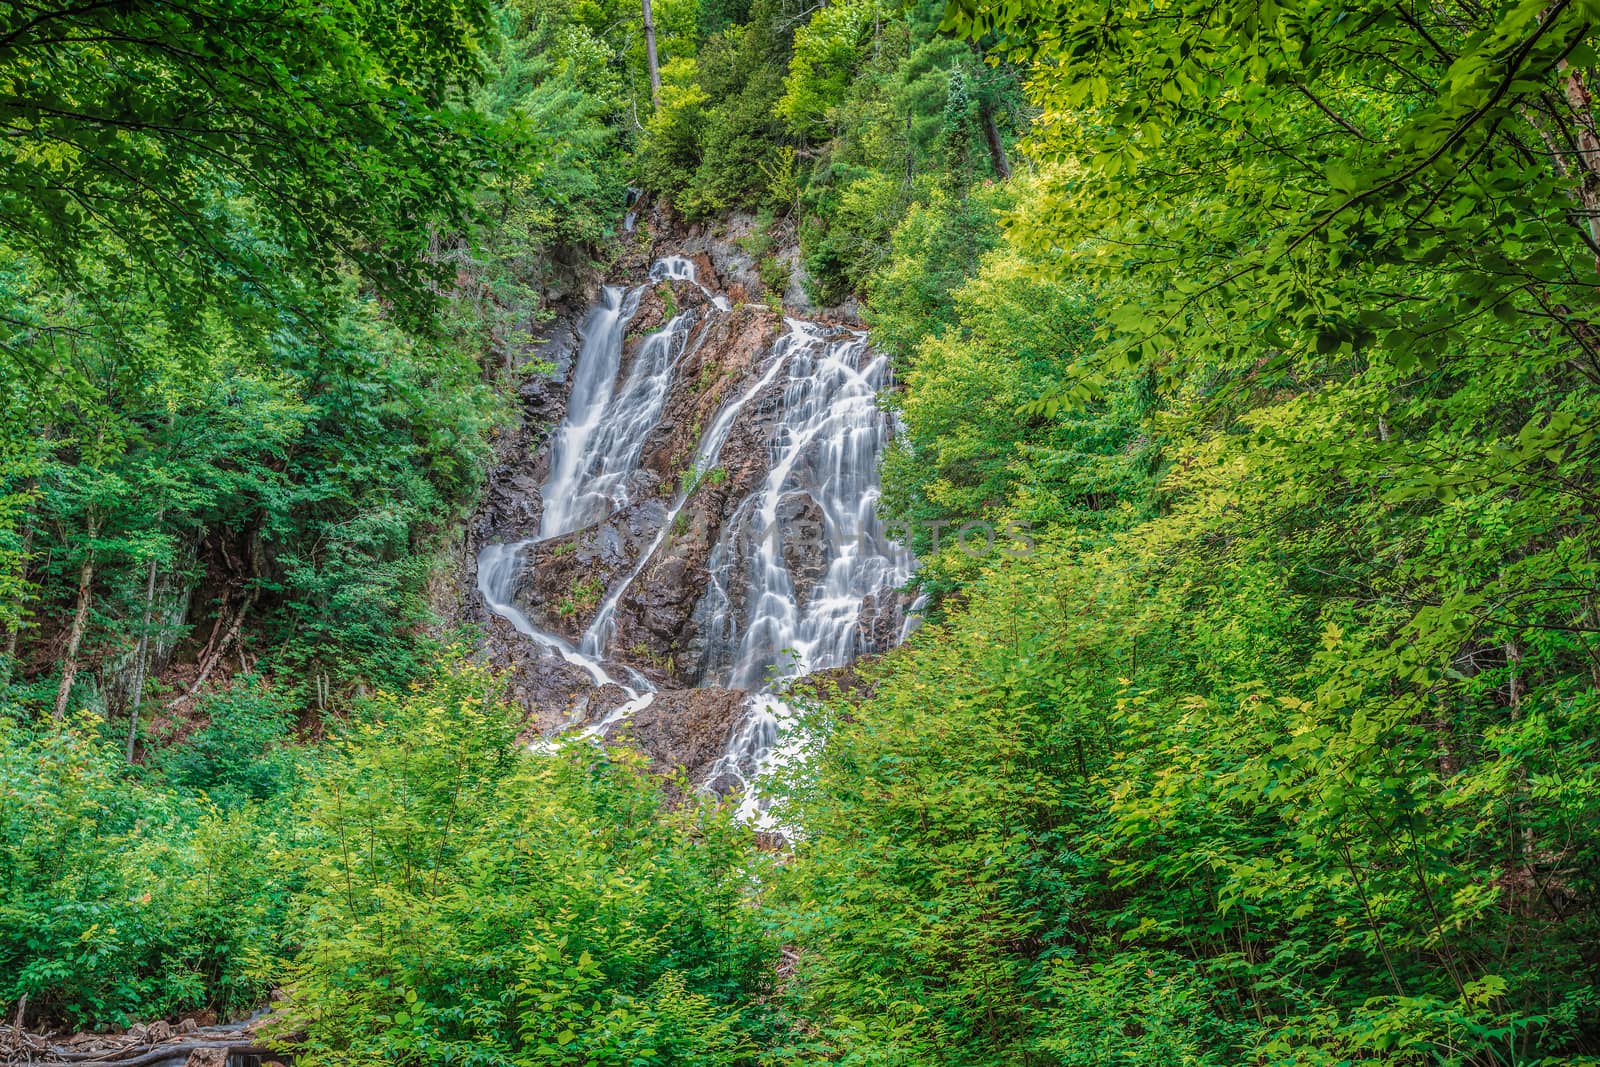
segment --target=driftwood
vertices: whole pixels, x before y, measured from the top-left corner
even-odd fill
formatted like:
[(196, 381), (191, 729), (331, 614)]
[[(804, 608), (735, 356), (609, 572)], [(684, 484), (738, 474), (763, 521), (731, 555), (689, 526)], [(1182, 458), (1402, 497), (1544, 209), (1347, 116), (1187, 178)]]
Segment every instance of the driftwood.
[[(40, 1062), (51, 1052), (51, 1046), (44, 1038), (30, 1033), (19, 1026), (13, 1026), (0, 1023), (0, 1062), (7, 1065)], [(22, 1016), (22, 1008), (17, 1015)]]
[[(141, 1067), (210, 1050), (222, 1055), (209, 1062), (222, 1063), (228, 1056), (251, 1055), (266, 1061), (291, 1062), (291, 1056), (263, 1045), (254, 1023), (244, 1026), (196, 1028), (190, 1021), (186, 1031), (163, 1023), (148, 1028), (136, 1027), (128, 1035), (80, 1035), (65, 1045), (52, 1040), (52, 1035), (40, 1034), (0, 1023), (0, 1065), (11, 1067), (66, 1065), (73, 1067)], [(92, 1047), (70, 1047), (87, 1041)]]
[(256, 1043), (250, 1037), (232, 1040), (194, 1040), (147, 1046), (146, 1051), (133, 1055), (115, 1055), (110, 1052), (95, 1053), (93, 1058), (79, 1058), (37, 1061), (43, 1066), (52, 1063), (73, 1063), (85, 1067), (104, 1065), (108, 1067), (139, 1067), (182, 1055), (186, 1056), (196, 1051), (215, 1049), (224, 1050), (230, 1055), (244, 1054), (275, 1058), (282, 1055)]

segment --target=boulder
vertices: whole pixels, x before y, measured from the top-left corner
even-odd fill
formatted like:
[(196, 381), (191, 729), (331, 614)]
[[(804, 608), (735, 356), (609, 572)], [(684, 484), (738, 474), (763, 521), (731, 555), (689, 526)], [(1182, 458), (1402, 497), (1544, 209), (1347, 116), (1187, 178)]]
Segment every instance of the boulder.
[(629, 574), (666, 519), (666, 502), (652, 493), (615, 512), (598, 524), (529, 546), (522, 556), (515, 601), (532, 621), (572, 642), (578, 641), (612, 587)]

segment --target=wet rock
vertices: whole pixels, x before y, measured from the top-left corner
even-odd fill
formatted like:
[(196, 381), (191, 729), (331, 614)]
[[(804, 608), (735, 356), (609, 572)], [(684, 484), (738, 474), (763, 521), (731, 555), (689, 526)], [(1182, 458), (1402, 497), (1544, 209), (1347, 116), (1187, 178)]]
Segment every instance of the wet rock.
[(915, 598), (913, 593), (892, 590), (879, 593), (870, 593), (863, 600), (856, 627), (859, 647), (863, 655), (881, 653), (895, 647), (898, 643), (907, 612)]
[(712, 305), (712, 298), (701, 282), (684, 279), (661, 279), (646, 284), (639, 295), (637, 308), (628, 322), (621, 362), (619, 366), (619, 377), (625, 377), (630, 370), (639, 347), (646, 337), (659, 331), (679, 315), (687, 311), (697, 311), (703, 319), (705, 310)]
[(484, 650), (490, 662), (504, 672), (508, 698), (526, 710), (527, 718), (519, 736), (525, 742), (540, 736), (548, 736), (568, 727), (598, 720), (628, 700), (626, 692), (616, 684), (597, 688), (588, 672), (567, 662), (554, 652), (542, 652), (500, 619), (501, 626), (490, 626), (484, 640)]
[(548, 472), (548, 451), (543, 446), (550, 432), (564, 417), (577, 343), (577, 323), (586, 309), (582, 304), (572, 307), (529, 344), (518, 365), (528, 374), (517, 389), (521, 407), (518, 425), (497, 435), (495, 442), (496, 463), (488, 473), (485, 497), (468, 526), (468, 542), (463, 553), (464, 569), (469, 567), (478, 546), (489, 543), (520, 540), (537, 534), (543, 510), (539, 490)]
[(781, 318), (765, 307), (742, 306), (727, 314), (710, 317), (695, 326), (681, 356), (673, 386), (658, 423), (645, 440), (641, 456), (642, 466), (669, 480), (682, 474), (691, 462), (703, 434), (726, 399), (748, 388), (765, 368), (758, 364), (781, 329)]
[(566, 714), (566, 722), (574, 726), (586, 725), (598, 722), (630, 700), (627, 692), (618, 684), (610, 684), (596, 688), (591, 685), (587, 688), (577, 691), (573, 695)]
[(862, 704), (871, 699), (876, 691), (875, 684), (862, 674), (861, 668), (873, 661), (874, 657), (866, 656), (847, 666), (819, 669), (789, 684), (785, 691), (785, 699), (797, 704), (842, 701), (853, 706)]
[(667, 536), (617, 606), (614, 653), (656, 683), (685, 684), (695, 676), (698, 663), (693, 615), (707, 588), (706, 560), (739, 503), (765, 477), (769, 455), (768, 443), (781, 401), (781, 387), (774, 383), (763, 395), (753, 398), (731, 429), (713, 470), (689, 471), (703, 433), (728, 397), (748, 392), (767, 368), (760, 361), (777, 335), (778, 319), (769, 309), (744, 308), (714, 318), (690, 340), (661, 420), (645, 441), (641, 464), (680, 489), (693, 478), (692, 491)]
[[(676, 215), (668, 202), (659, 199), (648, 206), (648, 229), (656, 234), (670, 235), (670, 250), (696, 261), (701, 281), (715, 277), (717, 287), (737, 303), (779, 297), (786, 312), (808, 318), (860, 325), (859, 309), (852, 300), (833, 308), (817, 307), (808, 290), (809, 280), (799, 246), (798, 235), (792, 222), (784, 221), (763, 228), (754, 212), (731, 212), (714, 220), (691, 222)], [(761, 260), (769, 257), (781, 267), (776, 293), (761, 276)], [(658, 254), (662, 249), (651, 247)]]
[(724, 772), (708, 779), (705, 785), (706, 790), (720, 797), (727, 797), (739, 792), (744, 788), (744, 782), (739, 776), (730, 772)]
[(533, 621), (572, 642), (579, 641), (610, 589), (630, 572), (665, 520), (666, 504), (657, 495), (648, 497), (617, 511), (602, 522), (579, 531), (528, 546), (521, 561), (515, 602)]
[(781, 553), (794, 585), (797, 604), (801, 609), (809, 604), (813, 592), (826, 573), (829, 558), (826, 535), (826, 518), (822, 507), (806, 492), (790, 492), (780, 500), (776, 514), (776, 529), (764, 532), (766, 536), (781, 539)]
[(770, 852), (788, 852), (790, 848), (790, 843), (786, 835), (779, 831), (773, 830), (762, 830), (754, 833), (754, 843), (756, 848)]
[(714, 291), (726, 288), (712, 259), (708, 252), (698, 251), (687, 256), (694, 264), (696, 269), (696, 280), (702, 285)]
[(650, 757), (652, 768), (657, 774), (670, 775), (683, 769), (691, 782), (699, 782), (721, 754), (733, 729), (744, 715), (747, 695), (743, 690), (703, 688), (659, 691), (651, 703), (626, 722), (617, 724), (605, 732), (608, 740), (627, 738)]

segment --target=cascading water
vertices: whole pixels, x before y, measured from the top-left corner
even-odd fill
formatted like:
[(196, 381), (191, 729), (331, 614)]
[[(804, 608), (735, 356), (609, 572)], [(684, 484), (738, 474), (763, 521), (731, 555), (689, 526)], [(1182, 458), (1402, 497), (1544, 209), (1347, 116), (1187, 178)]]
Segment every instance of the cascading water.
[[(770, 443), (768, 474), (763, 484), (740, 504), (707, 564), (712, 579), (695, 617), (708, 639), (700, 674), (703, 683), (758, 690), (746, 718), (711, 771), (710, 781), (732, 778), (742, 786), (741, 815), (761, 825), (769, 822), (756, 780), (794, 755), (780, 744), (793, 712), (768, 692), (782, 681), (817, 670), (849, 664), (864, 650), (858, 623), (867, 597), (887, 595), (911, 578), (911, 554), (887, 538), (876, 515), (879, 486), (878, 466), (893, 429), (888, 416), (876, 403), (877, 393), (888, 384), (888, 361), (870, 351), (864, 334), (827, 339), (811, 324), (790, 321), (791, 328), (803, 340), (789, 361), (780, 418)], [(816, 560), (823, 571), (797, 578), (790, 556)]]
[(533, 540), (507, 544), (486, 545), (480, 552), (477, 561), (477, 587), (486, 605), (495, 613), (510, 622), (517, 631), (589, 675), (595, 686), (617, 685), (627, 696), (625, 703), (613, 711), (603, 726), (637, 712), (651, 703), (654, 694), (617, 682), (594, 657), (585, 655), (556, 634), (535, 626), (515, 604), (514, 599), (520, 557)]
[[(584, 635), (583, 648), (587, 655), (602, 656), (611, 639), (614, 615), (618, 604), (672, 529), (693, 487), (687, 485), (679, 489), (656, 536), (627, 576), (606, 598)], [(698, 471), (708, 471), (715, 468), (723, 446), (737, 418), (749, 403), (764, 390), (787, 361), (786, 357), (778, 356), (756, 383), (733, 402), (724, 407), (702, 439), (691, 468)]]
[[(784, 729), (793, 714), (773, 692), (781, 683), (813, 670), (846, 665), (870, 647), (860, 630), (864, 606), (871, 600), (895, 604), (894, 592), (911, 577), (911, 554), (888, 539), (876, 516), (879, 462), (895, 428), (875, 398), (890, 382), (887, 361), (869, 349), (865, 335), (790, 319), (784, 332), (753, 367), (751, 384), (723, 403), (696, 444), (690, 468), (702, 474), (715, 469), (731, 432), (759, 398), (771, 418), (766, 478), (734, 506), (707, 558), (708, 585), (692, 615), (700, 649), (694, 684), (752, 690), (746, 714), (707, 779), (712, 785), (742, 785), (741, 812), (759, 825), (768, 821), (756, 779), (787, 758)], [(565, 420), (553, 438), (540, 535), (532, 541), (488, 546), (478, 556), (478, 586), (486, 604), (528, 638), (584, 670), (596, 685), (619, 684), (607, 668), (618, 607), (672, 531), (695, 486), (679, 486), (654, 537), (624, 576), (612, 583), (577, 645), (535, 625), (514, 603), (521, 558), (532, 543), (582, 530), (633, 500), (642, 489), (640, 463), (646, 440), (661, 418), (697, 322), (730, 311), (727, 299), (702, 287), (710, 306), (681, 313), (642, 342), (630, 366), (623, 367), (625, 334), (644, 290), (607, 288), (585, 324)], [(642, 677), (629, 670), (628, 701), (583, 731), (590, 735), (649, 704), (651, 694)], [(692, 261), (670, 256), (654, 264), (650, 279), (698, 283)], [(903, 637), (914, 620), (894, 615), (894, 632)]]
[(678, 315), (643, 343), (621, 387), (614, 385), (620, 369), (626, 325), (637, 309), (640, 290), (624, 293), (607, 286), (601, 307), (592, 315), (584, 331), (567, 416), (553, 441), (551, 471), (541, 491), (544, 507), (540, 536), (546, 538), (570, 532), (602, 518), (614, 507), (626, 502), (628, 476), (636, 471), (644, 440), (658, 420), (669, 393), (676, 361), (695, 315), (691, 311)]
[[(892, 432), (888, 416), (876, 404), (877, 393), (888, 384), (887, 360), (870, 352), (864, 335), (854, 334), (830, 341), (818, 335), (811, 324), (789, 321), (800, 341), (789, 361), (780, 419), (771, 442), (769, 474), (762, 486), (742, 502), (707, 564), (713, 581), (696, 619), (710, 637), (700, 673), (702, 683), (752, 689), (817, 669), (846, 665), (861, 651), (856, 623), (867, 596), (897, 588), (911, 576), (910, 554), (888, 540), (875, 514), (879, 493), (878, 464)], [(825, 571), (799, 589), (788, 556), (807, 539)], [(742, 593), (743, 612), (734, 603), (734, 591)], [(794, 523), (795, 516), (810, 516), (810, 522)]]
[(521, 560), (527, 549), (538, 541), (566, 533), (603, 516), (608, 509), (625, 501), (627, 475), (637, 466), (638, 454), (667, 397), (676, 354), (686, 333), (679, 315), (646, 341), (620, 391), (616, 388), (627, 325), (636, 312), (643, 288), (625, 291), (608, 285), (580, 330), (581, 341), (568, 402), (568, 414), (551, 443), (551, 471), (541, 490), (543, 510), (539, 537), (514, 543), (486, 545), (477, 559), (477, 587), (488, 609), (510, 622), (517, 631), (588, 674), (596, 686), (619, 685), (628, 700), (611, 714), (630, 714), (649, 704), (653, 694), (617, 681), (594, 655), (587, 654), (552, 632), (536, 626), (514, 602)]

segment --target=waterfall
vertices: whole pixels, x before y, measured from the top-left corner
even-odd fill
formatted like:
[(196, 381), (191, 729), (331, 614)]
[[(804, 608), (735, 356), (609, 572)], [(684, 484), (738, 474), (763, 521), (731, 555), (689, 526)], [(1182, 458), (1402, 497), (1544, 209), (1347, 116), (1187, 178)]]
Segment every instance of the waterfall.
[[(787, 318), (786, 329), (752, 367), (750, 384), (722, 404), (697, 442), (690, 469), (703, 473), (717, 468), (723, 446), (759, 398), (770, 422), (765, 478), (733, 506), (706, 558), (707, 585), (691, 616), (700, 654), (693, 668), (694, 684), (750, 690), (748, 708), (706, 780), (715, 788), (742, 787), (740, 812), (751, 823), (769, 824), (758, 779), (791, 757), (793, 711), (775, 694), (782, 683), (814, 670), (847, 665), (870, 647), (861, 631), (864, 606), (891, 602), (913, 571), (910, 553), (887, 537), (876, 515), (879, 463), (896, 427), (876, 398), (890, 383), (887, 360), (870, 349), (865, 334)], [(731, 309), (728, 300), (700, 285), (692, 260), (667, 256), (651, 266), (651, 282), (693, 283), (705, 293), (711, 306), (679, 313), (640, 343), (631, 364), (624, 366), (625, 336), (644, 290), (607, 287), (584, 323), (566, 416), (552, 439), (549, 474), (542, 487), (544, 512), (538, 539), (484, 547), (478, 558), (478, 587), (486, 605), (537, 645), (583, 670), (596, 685), (619, 684), (629, 699), (581, 734), (592, 736), (650, 703), (649, 683), (625, 667), (631, 686), (619, 683), (608, 668), (618, 606), (662, 547), (695, 489), (690, 478), (678, 487), (653, 538), (626, 573), (613, 581), (577, 645), (534, 624), (514, 603), (522, 560), (529, 545), (591, 526), (634, 499), (651, 477), (639, 468), (646, 439), (661, 420), (696, 326)], [(896, 636), (908, 633), (915, 616), (890, 612)]]
[(613, 712), (601, 726), (609, 725), (616, 718), (626, 717), (649, 705), (654, 694), (617, 682), (597, 659), (582, 653), (556, 634), (535, 626), (513, 601), (519, 558), (532, 540), (509, 544), (494, 544), (486, 546), (480, 551), (477, 562), (477, 587), (486, 604), (493, 612), (508, 620), (517, 631), (545, 649), (553, 651), (565, 661), (581, 669), (590, 676), (596, 686), (616, 685), (626, 693), (627, 701)]
[[(862, 333), (828, 340), (811, 324), (789, 320), (798, 342), (788, 364), (780, 419), (770, 443), (768, 478), (742, 503), (707, 562), (712, 584), (696, 618), (710, 638), (701, 669), (701, 683), (755, 689), (817, 669), (847, 665), (862, 651), (855, 628), (866, 596), (893, 590), (910, 579), (911, 554), (888, 540), (875, 514), (879, 490), (878, 465), (893, 430), (888, 415), (876, 405), (876, 395), (887, 383), (887, 359), (871, 352)], [(786, 551), (809, 546), (819, 553), (824, 572), (799, 589)], [(741, 613), (732, 594), (738, 590), (746, 608)]]
[[(693, 486), (685, 485), (679, 489), (654, 539), (627, 576), (606, 598), (584, 636), (583, 645), (586, 655), (601, 656), (610, 640), (616, 607), (668, 535), (692, 491)], [(692, 470), (707, 471), (716, 467), (722, 448), (737, 418), (749, 402), (757, 397), (771, 382), (777, 371), (785, 365), (786, 357), (779, 355), (756, 383), (735, 400), (722, 409), (703, 438), (691, 466)]]
[(547, 538), (573, 531), (598, 520), (627, 501), (627, 477), (636, 470), (644, 440), (659, 418), (670, 392), (676, 360), (695, 317), (693, 312), (682, 312), (646, 339), (620, 387), (616, 383), (622, 360), (626, 327), (637, 309), (641, 290), (635, 289), (624, 295), (612, 287), (605, 287), (601, 302), (585, 323), (567, 416), (553, 441), (551, 471), (541, 491), (544, 510), (539, 536)]
[[(795, 347), (788, 362), (780, 417), (770, 443), (767, 479), (741, 503), (708, 560), (709, 585), (695, 618), (708, 640), (700, 671), (701, 683), (757, 690), (745, 717), (707, 778), (712, 782), (735, 780), (741, 788), (740, 817), (763, 828), (775, 828), (758, 785), (761, 777), (793, 759), (792, 709), (771, 693), (780, 683), (816, 670), (847, 665), (865, 650), (857, 626), (867, 597), (889, 595), (912, 576), (911, 553), (888, 539), (876, 515), (881, 458), (894, 430), (889, 416), (876, 403), (877, 394), (888, 384), (888, 360), (871, 352), (863, 333), (828, 338), (813, 324), (789, 320)], [(810, 547), (823, 573), (796, 577), (789, 550)]]

